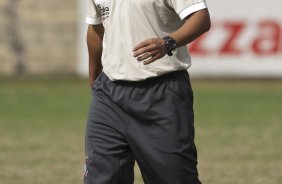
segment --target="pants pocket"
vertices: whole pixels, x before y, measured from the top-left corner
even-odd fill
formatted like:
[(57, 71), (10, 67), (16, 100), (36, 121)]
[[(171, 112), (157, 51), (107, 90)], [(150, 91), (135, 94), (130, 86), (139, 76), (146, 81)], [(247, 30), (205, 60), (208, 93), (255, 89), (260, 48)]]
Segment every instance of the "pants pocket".
[(175, 95), (182, 99), (183, 101), (188, 102), (192, 104), (193, 104), (193, 92), (191, 86), (189, 77), (188, 73), (184, 73), (184, 72), (169, 81), (168, 79), (167, 85), (167, 89)]
[(97, 78), (95, 80), (92, 85), (92, 89), (96, 89), (98, 85), (99, 86), (101, 83), (102, 74), (103, 76), (104, 74), (102, 71)]

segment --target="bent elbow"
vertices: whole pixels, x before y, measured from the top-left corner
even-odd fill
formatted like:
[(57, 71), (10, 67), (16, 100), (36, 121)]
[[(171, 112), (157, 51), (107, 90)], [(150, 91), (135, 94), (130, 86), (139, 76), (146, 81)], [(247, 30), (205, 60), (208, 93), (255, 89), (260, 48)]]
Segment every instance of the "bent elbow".
[(208, 32), (211, 28), (211, 22), (209, 22), (209, 23), (205, 25), (205, 27), (204, 32)]
[(208, 32), (211, 28), (211, 22), (209, 14), (207, 14), (207, 15), (204, 22), (204, 27), (203, 25), (204, 29), (204, 32)]

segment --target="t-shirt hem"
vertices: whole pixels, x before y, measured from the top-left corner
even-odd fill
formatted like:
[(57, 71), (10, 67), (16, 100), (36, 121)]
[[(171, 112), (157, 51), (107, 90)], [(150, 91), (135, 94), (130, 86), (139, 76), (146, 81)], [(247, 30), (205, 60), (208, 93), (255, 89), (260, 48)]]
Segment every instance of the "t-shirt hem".
[(87, 24), (96, 25), (103, 23), (102, 22), (101, 18), (95, 18), (97, 19), (94, 18), (88, 17), (87, 16), (85, 21)]
[(207, 6), (206, 2), (201, 2), (196, 4), (195, 4), (183, 10), (179, 13), (179, 16), (181, 19), (182, 20), (188, 16), (189, 15), (197, 11), (207, 8)]

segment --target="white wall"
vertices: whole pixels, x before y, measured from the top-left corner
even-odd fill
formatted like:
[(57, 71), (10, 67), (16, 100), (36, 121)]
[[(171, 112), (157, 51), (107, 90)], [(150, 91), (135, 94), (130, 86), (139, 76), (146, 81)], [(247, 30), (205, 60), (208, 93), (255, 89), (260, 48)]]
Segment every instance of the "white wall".
[(86, 7), (87, 2), (86, 0), (80, 1), (82, 0), (78, 0), (77, 2), (79, 10), (78, 25), (79, 34), (78, 37), (78, 53), (79, 51), (78, 58), (77, 71), (78, 75), (84, 76), (88, 76), (88, 54), (86, 42), (86, 34), (87, 26), (89, 26), (85, 23)]
[(200, 77), (204, 76), (209, 77), (220, 77), (224, 76), (231, 77), (243, 77), (282, 78), (282, 14), (281, 12), (282, 2), (275, 0), (262, 1), (250, 0), (246, 1), (242, 0), (231, 1), (221, 0), (207, 0), (213, 24), (212, 28), (209, 32), (189, 46), (192, 57), (193, 66), (189, 70), (192, 76)]

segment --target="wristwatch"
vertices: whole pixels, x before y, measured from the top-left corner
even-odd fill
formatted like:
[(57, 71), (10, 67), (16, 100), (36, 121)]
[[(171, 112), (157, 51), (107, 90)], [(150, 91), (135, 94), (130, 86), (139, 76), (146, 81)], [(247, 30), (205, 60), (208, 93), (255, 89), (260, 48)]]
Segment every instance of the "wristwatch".
[(165, 42), (166, 50), (166, 54), (167, 52), (168, 56), (172, 56), (173, 55), (172, 51), (176, 49), (177, 45), (176, 46), (176, 41), (172, 38), (169, 36), (165, 36), (167, 37), (163, 37), (163, 38)]

